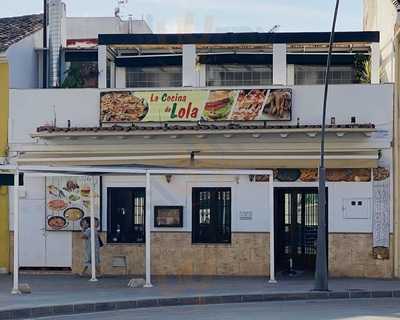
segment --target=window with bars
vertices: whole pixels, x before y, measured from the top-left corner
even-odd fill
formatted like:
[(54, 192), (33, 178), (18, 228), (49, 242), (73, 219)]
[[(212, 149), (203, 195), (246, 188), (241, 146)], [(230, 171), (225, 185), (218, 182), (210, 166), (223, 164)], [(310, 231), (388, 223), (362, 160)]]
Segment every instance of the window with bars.
[(254, 86), (263, 85), (272, 85), (272, 65), (237, 65), (207, 65), (206, 70), (206, 82), (207, 86), (241, 86), (256, 85)]
[(126, 68), (126, 88), (145, 87), (182, 87), (182, 66), (166, 66), (164, 67), (134, 67)]
[[(326, 66), (322, 65), (294, 65), (294, 78), (295, 76), (294, 83), (296, 85), (311, 85), (324, 84), (326, 71)], [(356, 82), (355, 73), (355, 69), (353, 65), (333, 65), (330, 69), (329, 84), (350, 84)]]
[(192, 243), (231, 243), (231, 188), (192, 188)]
[(109, 243), (145, 243), (145, 188), (107, 188), (108, 212), (108, 226), (107, 239)]

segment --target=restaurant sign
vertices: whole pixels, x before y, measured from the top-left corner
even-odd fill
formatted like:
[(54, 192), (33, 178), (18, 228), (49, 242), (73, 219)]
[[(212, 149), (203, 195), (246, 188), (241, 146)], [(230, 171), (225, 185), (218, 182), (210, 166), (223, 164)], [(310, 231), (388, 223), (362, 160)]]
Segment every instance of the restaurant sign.
[(292, 106), (292, 90), (288, 88), (282, 89), (246, 89), (224, 90), (180, 90), (174, 91), (170, 90), (162, 91), (111, 91), (101, 92), (100, 103), (101, 123), (162, 122), (189, 121), (275, 121), (286, 121), (291, 120)]

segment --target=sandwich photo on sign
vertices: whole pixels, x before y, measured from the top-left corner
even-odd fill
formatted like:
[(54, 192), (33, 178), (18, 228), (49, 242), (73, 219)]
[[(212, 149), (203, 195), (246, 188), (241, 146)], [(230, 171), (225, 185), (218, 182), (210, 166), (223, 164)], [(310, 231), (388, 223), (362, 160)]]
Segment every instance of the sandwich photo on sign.
[(237, 96), (237, 92), (233, 90), (213, 90), (209, 92), (208, 100), (205, 104), (202, 116), (202, 120), (209, 121), (228, 120), (231, 110), (232, 106), (233, 106)]

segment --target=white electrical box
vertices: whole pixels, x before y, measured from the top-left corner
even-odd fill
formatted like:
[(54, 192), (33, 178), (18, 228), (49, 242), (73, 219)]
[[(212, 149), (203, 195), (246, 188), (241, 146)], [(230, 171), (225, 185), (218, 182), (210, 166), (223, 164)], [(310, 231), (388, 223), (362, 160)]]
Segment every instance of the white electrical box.
[(344, 219), (369, 219), (371, 216), (371, 199), (369, 198), (351, 198), (347, 199), (343, 199), (343, 209)]

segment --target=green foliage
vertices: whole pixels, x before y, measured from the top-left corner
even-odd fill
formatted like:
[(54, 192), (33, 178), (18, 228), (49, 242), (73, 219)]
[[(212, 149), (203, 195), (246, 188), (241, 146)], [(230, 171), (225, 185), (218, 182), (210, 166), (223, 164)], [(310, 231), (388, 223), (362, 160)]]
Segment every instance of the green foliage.
[(371, 82), (371, 64), (370, 57), (365, 55), (364, 55), (359, 54), (355, 56), (354, 66), (355, 64), (355, 77), (357, 82), (360, 83), (366, 84)]
[(63, 88), (78, 88), (97, 87), (97, 83), (98, 71), (96, 63), (71, 63), (71, 67), (65, 72), (66, 76), (61, 86)]

